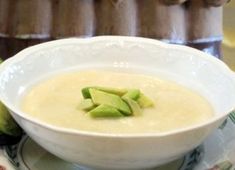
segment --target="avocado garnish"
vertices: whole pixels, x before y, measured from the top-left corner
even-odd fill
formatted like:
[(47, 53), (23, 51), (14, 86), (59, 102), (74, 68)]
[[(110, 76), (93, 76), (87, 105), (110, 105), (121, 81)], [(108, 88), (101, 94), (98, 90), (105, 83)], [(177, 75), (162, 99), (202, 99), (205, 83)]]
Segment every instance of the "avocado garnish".
[(108, 87), (92, 86), (90, 87), (86, 87), (81, 90), (81, 91), (83, 98), (78, 107), (78, 109), (82, 110), (89, 114), (91, 117), (96, 118), (100, 118), (104, 117), (115, 118), (129, 116), (138, 116), (142, 114), (143, 109), (154, 106), (154, 104), (152, 100), (141, 92), (139, 89), (124, 89)]

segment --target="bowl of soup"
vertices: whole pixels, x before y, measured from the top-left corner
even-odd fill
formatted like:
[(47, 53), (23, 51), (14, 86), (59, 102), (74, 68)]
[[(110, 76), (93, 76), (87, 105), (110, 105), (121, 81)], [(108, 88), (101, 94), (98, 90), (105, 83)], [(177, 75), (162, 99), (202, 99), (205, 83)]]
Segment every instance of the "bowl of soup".
[[(221, 61), (205, 53), (185, 46), (165, 44), (159, 41), (145, 38), (114, 36), (103, 36), (85, 39), (73, 38), (53, 41), (30, 47), (10, 58), (0, 65), (0, 99), (7, 107), (16, 121), (34, 141), (53, 154), (67, 161), (86, 167), (98, 169), (143, 169), (155, 167), (181, 157), (202, 143), (205, 138), (224, 121), (235, 106), (235, 77), (233, 72)], [(90, 101), (85, 103), (85, 109), (78, 106), (85, 101)]]

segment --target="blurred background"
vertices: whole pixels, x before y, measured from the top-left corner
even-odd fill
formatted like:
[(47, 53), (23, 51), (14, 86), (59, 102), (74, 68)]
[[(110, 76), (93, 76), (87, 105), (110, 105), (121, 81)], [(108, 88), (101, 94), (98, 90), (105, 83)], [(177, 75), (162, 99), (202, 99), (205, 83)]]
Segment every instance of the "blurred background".
[[(211, 54), (215, 57), (220, 58), (224, 61), (235, 71), (235, 0), (144, 0), (83, 0), (0, 0), (0, 57), (4, 59), (9, 58), (26, 47), (51, 40), (70, 37), (88, 37), (100, 35), (117, 35), (138, 36), (158, 39), (170, 43), (185, 45), (190, 46)], [(222, 19), (222, 10), (224, 14)]]
[(224, 33), (224, 37), (222, 45), (223, 59), (234, 71), (235, 69), (235, 1), (233, 0), (224, 6), (223, 26)]

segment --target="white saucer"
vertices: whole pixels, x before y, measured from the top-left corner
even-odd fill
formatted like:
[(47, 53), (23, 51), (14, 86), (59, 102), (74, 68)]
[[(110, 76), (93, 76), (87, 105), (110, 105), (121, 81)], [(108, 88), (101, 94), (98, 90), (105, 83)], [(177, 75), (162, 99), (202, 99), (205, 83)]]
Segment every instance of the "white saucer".
[[(163, 166), (153, 169), (156, 170), (190, 170), (192, 169), (197, 170), (201, 170), (208, 169), (213, 167), (217, 164), (226, 161), (222, 165), (230, 168), (221, 168), (218, 170), (234, 170), (235, 167), (231, 167), (231, 163), (235, 165), (235, 126), (229, 119), (223, 129), (218, 129), (212, 134), (208, 137), (204, 144), (193, 151), (189, 153), (183, 158), (175, 161)], [(88, 168), (83, 167), (64, 161), (49, 153), (38, 145), (32, 140), (29, 137), (25, 136), (18, 145), (5, 147), (5, 152), (11, 162), (21, 170), (84, 170), (88, 170)]]
[[(32, 140), (28, 137), (24, 137), (22, 141), (20, 143), (17, 150), (17, 157), (19, 165), (20, 170), (46, 170), (44, 169), (53, 170), (88, 170), (88, 168), (82, 167), (79, 166), (71, 163), (69, 163), (49, 153), (42, 148), (38, 145)], [(202, 147), (198, 147), (198, 148), (188, 154), (183, 158), (179, 160), (177, 160), (173, 162), (155, 169), (156, 170), (183, 170), (190, 169), (198, 163), (199, 159), (203, 152), (203, 151)]]

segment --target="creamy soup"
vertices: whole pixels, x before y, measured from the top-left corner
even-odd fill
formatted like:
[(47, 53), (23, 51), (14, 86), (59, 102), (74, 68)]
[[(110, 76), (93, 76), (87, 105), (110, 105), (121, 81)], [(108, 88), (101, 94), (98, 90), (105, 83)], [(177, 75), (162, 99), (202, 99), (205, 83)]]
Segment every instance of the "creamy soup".
[[(122, 73), (94, 70), (96, 71), (88, 71), (63, 73), (53, 76), (34, 85), (27, 90), (23, 96), (22, 105), (22, 110), (33, 117), (49, 124), (61, 127), (95, 132), (108, 133), (159, 133), (169, 131), (194, 125), (204, 122), (213, 116), (213, 109), (206, 99), (197, 93), (176, 83), (149, 76), (129, 73)], [(85, 112), (78, 109), (78, 105), (82, 98), (81, 89), (87, 86), (99, 86), (125, 88), (138, 88), (145, 94), (154, 101), (154, 107), (147, 108), (143, 109), (143, 113), (138, 116), (133, 116), (117, 118), (94, 118)]]

